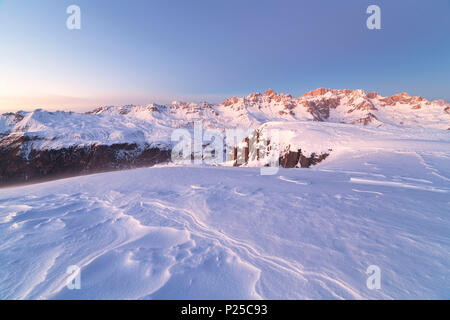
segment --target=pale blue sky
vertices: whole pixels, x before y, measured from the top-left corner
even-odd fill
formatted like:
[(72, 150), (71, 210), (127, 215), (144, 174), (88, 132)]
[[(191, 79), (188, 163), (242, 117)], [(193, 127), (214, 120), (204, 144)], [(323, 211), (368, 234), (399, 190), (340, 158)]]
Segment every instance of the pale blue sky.
[[(450, 99), (450, 0), (421, 1), (413, 0), (382, 1), (348, 0), (344, 1), (326, 0), (225, 0), (57, 0), (0, 0), (0, 112), (39, 107), (54, 109), (89, 109), (97, 105), (114, 104), (145, 104), (151, 102), (167, 103), (172, 100), (185, 100), (219, 102), (227, 96), (244, 95), (269, 88), (297, 96), (308, 90), (323, 87), (374, 90), (386, 95), (404, 91), (431, 99)], [(371, 31), (366, 28), (366, 8), (371, 4), (378, 4), (382, 11), (382, 30)], [(72, 4), (80, 5), (82, 15), (82, 30), (71, 31), (66, 28), (66, 8)]]

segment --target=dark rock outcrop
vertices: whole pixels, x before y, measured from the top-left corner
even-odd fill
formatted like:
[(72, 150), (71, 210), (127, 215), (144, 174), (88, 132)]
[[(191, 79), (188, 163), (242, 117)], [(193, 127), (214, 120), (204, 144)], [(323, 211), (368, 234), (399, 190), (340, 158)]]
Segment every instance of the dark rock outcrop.
[(94, 173), (149, 166), (164, 162), (170, 161), (170, 150), (151, 146), (139, 146), (135, 144), (125, 144), (78, 146), (58, 149), (38, 150), (31, 149), (25, 153), (25, 149), (35, 138), (24, 135), (16, 137), (8, 137), (3, 139), (0, 144), (0, 186), (53, 179), (74, 176), (82, 174)]
[(313, 153), (308, 157), (302, 154), (301, 148), (300, 150), (294, 151), (287, 151), (284, 155), (280, 157), (279, 162), (280, 160), (280, 166), (284, 168), (308, 168), (319, 163), (328, 157), (330, 153), (325, 153), (319, 154)]
[[(260, 145), (260, 133), (257, 129), (251, 136), (244, 139), (244, 147), (239, 150), (236, 146), (233, 149), (232, 159), (234, 162), (234, 166), (239, 166), (248, 164), (249, 161), (257, 160), (261, 160), (267, 156), (270, 151), (270, 141), (267, 142), (267, 147), (265, 150), (261, 150), (258, 146)], [(303, 154), (301, 148), (296, 151), (291, 150), (289, 145), (279, 158), (279, 166), (285, 168), (308, 168), (319, 163), (328, 157), (329, 153), (322, 153), (320, 154), (312, 153), (309, 157)], [(329, 149), (328, 151), (330, 152), (333, 150)]]

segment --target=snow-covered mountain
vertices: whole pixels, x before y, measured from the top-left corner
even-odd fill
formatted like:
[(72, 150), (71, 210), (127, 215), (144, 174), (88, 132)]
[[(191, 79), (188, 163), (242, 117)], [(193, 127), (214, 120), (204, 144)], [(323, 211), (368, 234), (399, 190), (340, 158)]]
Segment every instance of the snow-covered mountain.
[(427, 128), (442, 130), (450, 129), (450, 104), (441, 100), (429, 101), (421, 97), (412, 97), (405, 93), (395, 95), (391, 97), (383, 97), (374, 92), (368, 93), (362, 90), (334, 90), (321, 88), (297, 97), (287, 94), (278, 94), (269, 89), (264, 94), (254, 93), (242, 98), (233, 97), (220, 104), (174, 102), (169, 105), (152, 104), (145, 106), (128, 105), (121, 107), (102, 107), (87, 113), (63, 112), (50, 112), (40, 109), (30, 112), (7, 113), (0, 116), (0, 158), (2, 162), (0, 174), (0, 181), (4, 182), (12, 180), (22, 181), (44, 176), (58, 172), (62, 174), (98, 170), (107, 170), (124, 167), (134, 167), (168, 161), (172, 144), (170, 140), (171, 135), (176, 128), (192, 128), (194, 121), (202, 121), (204, 127), (222, 130), (229, 128), (250, 128), (256, 130), (268, 122), (293, 123), (308, 121), (352, 124), (360, 126), (391, 129), (402, 128), (420, 130)]
[(202, 120), (205, 126), (218, 128), (241, 127), (257, 127), (265, 122), (276, 121), (297, 121), (308, 120), (381, 126), (401, 126), (450, 129), (450, 103), (441, 100), (429, 101), (421, 97), (412, 97), (405, 93), (398, 94), (391, 97), (383, 97), (374, 92), (367, 93), (362, 90), (336, 90), (319, 88), (296, 98), (288, 94), (278, 94), (269, 89), (264, 94), (254, 93), (242, 98), (233, 97), (220, 104), (174, 102), (168, 105), (150, 104), (146, 106), (129, 105), (121, 107), (101, 107), (91, 112), (82, 114), (73, 112), (50, 112), (40, 109), (30, 112), (7, 113), (0, 116), (0, 135), (17, 134), (25, 134), (39, 136), (45, 139), (39, 146), (52, 148), (89, 143), (101, 143), (108, 144), (133, 141), (155, 143), (167, 143), (169, 134), (173, 128), (186, 127), (196, 120)]

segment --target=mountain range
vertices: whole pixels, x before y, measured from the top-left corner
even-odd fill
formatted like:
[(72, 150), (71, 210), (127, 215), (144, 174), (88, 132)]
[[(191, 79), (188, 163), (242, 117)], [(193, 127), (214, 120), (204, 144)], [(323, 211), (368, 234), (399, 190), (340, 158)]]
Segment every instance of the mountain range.
[[(438, 132), (450, 129), (450, 103), (442, 100), (429, 101), (419, 96), (410, 96), (407, 92), (385, 97), (373, 92), (368, 93), (363, 90), (339, 90), (320, 88), (297, 97), (287, 94), (278, 94), (270, 89), (263, 93), (253, 93), (245, 97), (232, 97), (219, 104), (174, 102), (168, 105), (152, 104), (147, 105), (105, 106), (86, 113), (62, 111), (51, 112), (40, 109), (30, 112), (20, 111), (0, 115), (0, 184), (6, 184), (41, 179), (50, 176), (60, 176), (144, 166), (170, 161), (170, 152), (173, 146), (170, 140), (173, 129), (184, 128), (192, 130), (194, 122), (201, 120), (204, 128), (224, 130), (231, 128), (257, 129), (269, 123), (278, 123), (279, 129), (289, 127), (293, 130), (314, 126), (320, 130), (332, 127), (354, 126), (356, 131), (362, 128), (379, 130), (380, 134), (388, 130), (398, 132)], [(289, 142), (282, 140), (283, 150), (290, 149), (297, 152), (303, 145), (291, 137)], [(313, 153), (318, 154), (313, 148), (321, 142), (315, 140), (310, 143), (313, 147), (307, 158)], [(297, 166), (301, 154), (296, 154), (297, 159), (292, 166)], [(285, 158), (280, 160), (281, 165), (288, 163)], [(323, 155), (332, 149), (325, 147)], [(315, 162), (303, 160), (310, 165)], [(331, 123), (327, 127), (320, 123)]]

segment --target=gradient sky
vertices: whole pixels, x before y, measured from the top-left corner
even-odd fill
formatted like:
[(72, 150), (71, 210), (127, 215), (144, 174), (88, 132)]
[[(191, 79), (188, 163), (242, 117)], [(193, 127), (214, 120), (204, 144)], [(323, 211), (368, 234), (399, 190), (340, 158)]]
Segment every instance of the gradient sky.
[[(85, 110), (101, 105), (146, 104), (150, 102), (166, 103), (173, 100), (221, 102), (225, 97), (245, 95), (255, 91), (264, 91), (269, 88), (298, 96), (306, 91), (320, 87), (362, 89), (388, 95), (404, 91), (430, 99), (450, 99), (450, 1), (381, 0), (313, 0), (105, 0), (0, 0), (0, 112), (35, 108)], [(371, 4), (380, 5), (382, 12), (382, 30), (367, 30), (366, 25), (366, 8)], [(68, 30), (66, 26), (66, 8), (72, 4), (80, 5), (82, 17), (82, 30)]]

